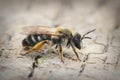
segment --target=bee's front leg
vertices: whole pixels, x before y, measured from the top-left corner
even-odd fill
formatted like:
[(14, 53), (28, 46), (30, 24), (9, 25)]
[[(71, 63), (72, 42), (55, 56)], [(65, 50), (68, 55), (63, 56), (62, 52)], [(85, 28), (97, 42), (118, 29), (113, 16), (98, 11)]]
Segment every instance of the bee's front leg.
[(61, 60), (61, 62), (63, 62), (64, 64), (63, 58), (62, 47), (60, 43), (59, 46), (59, 56)]
[(79, 57), (77, 52), (76, 52), (75, 48), (71, 43), (71, 46), (78, 60), (81, 61)]

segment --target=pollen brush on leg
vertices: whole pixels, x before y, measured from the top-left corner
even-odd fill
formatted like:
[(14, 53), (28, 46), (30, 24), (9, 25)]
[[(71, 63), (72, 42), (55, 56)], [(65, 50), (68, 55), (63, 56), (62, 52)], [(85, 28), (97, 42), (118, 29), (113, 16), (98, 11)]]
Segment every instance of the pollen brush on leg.
[(41, 51), (43, 46), (46, 44), (50, 44), (51, 43), (47, 40), (43, 40), (45, 41), (42, 41), (38, 43), (31, 49), (24, 54), (28, 54), (33, 52), (33, 51), (37, 52)]

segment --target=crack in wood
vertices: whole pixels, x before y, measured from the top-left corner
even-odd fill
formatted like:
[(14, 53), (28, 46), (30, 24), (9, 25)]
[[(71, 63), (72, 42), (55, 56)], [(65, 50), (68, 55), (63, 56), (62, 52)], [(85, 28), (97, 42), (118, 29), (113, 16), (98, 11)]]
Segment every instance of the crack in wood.
[(98, 57), (93, 57), (93, 59), (98, 59), (102, 61), (104, 65), (105, 61), (106, 63), (107, 57), (107, 56), (103, 59), (102, 59)]
[(35, 68), (39, 67), (38, 66), (38, 59), (42, 57), (42, 56), (39, 55), (34, 58), (34, 62), (32, 63), (32, 67), (31, 71), (28, 76), (29, 79), (32, 78), (35, 70)]
[(117, 60), (115, 64), (116, 64), (115, 67), (116, 70), (117, 68), (119, 63), (120, 57), (120, 53), (117, 58)]
[(85, 55), (81, 63), (80, 70), (79, 71), (79, 75), (78, 73), (79, 77), (83, 72), (85, 70), (86, 64), (90, 54), (86, 54), (88, 55)]
[(102, 43), (100, 43), (96, 41), (97, 37), (96, 36), (95, 40), (93, 40), (94, 43), (100, 45), (104, 46), (104, 48), (101, 53), (106, 53), (108, 50), (108, 42), (106, 45)]

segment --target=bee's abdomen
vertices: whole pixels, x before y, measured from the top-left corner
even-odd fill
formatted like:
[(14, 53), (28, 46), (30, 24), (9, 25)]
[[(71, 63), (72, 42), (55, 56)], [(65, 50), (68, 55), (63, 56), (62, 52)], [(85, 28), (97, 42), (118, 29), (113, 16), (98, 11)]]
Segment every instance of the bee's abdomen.
[(24, 40), (23, 38), (22, 45), (25, 46), (33, 46), (39, 42), (43, 41), (44, 40), (51, 40), (51, 36), (45, 35), (39, 35), (35, 34), (37, 35), (28, 35)]

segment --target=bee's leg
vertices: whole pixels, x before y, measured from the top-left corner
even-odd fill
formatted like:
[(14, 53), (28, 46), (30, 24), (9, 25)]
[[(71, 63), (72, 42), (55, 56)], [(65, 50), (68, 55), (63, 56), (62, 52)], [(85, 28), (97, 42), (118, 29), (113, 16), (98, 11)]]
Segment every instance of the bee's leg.
[(75, 47), (71, 44), (73, 50), (78, 60), (81, 61), (79, 57), (77, 51), (76, 53)]
[(58, 45), (56, 45), (55, 48), (56, 50), (58, 47)]
[(30, 53), (34, 51), (40, 51), (42, 48), (46, 43), (49, 44), (51, 42), (47, 40), (43, 40), (45, 41), (42, 41), (38, 43), (31, 49), (24, 54), (26, 54)]
[(59, 44), (59, 56), (61, 60), (61, 62), (65, 63), (64, 62), (62, 58), (63, 57), (62, 48), (61, 44)]

